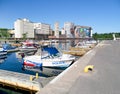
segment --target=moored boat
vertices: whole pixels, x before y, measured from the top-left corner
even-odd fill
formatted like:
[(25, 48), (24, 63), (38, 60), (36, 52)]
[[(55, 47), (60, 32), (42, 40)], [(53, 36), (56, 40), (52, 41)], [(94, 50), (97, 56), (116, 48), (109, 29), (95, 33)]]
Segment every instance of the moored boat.
[(2, 44), (2, 49), (3, 47), (4, 51), (11, 52), (18, 51), (17, 47), (15, 46), (10, 45), (12, 44), (6, 43), (4, 44)]
[(0, 59), (3, 59), (7, 57), (6, 54), (7, 56), (7, 51), (6, 51), (2, 48), (0, 48)]
[(75, 57), (71, 55), (65, 54), (59, 52), (58, 49), (54, 48), (56, 47), (51, 46), (47, 46), (42, 48), (42, 53), (44, 50), (44, 54), (38, 55), (27, 56), (24, 58), (23, 59), (24, 62), (23, 63), (24, 66), (33, 67), (40, 67), (55, 68), (65, 68), (69, 66), (74, 62), (75, 58)]
[(20, 51), (25, 52), (33, 52), (37, 51), (38, 47), (39, 46), (32, 41), (26, 41), (21, 44), (24, 44), (20, 47), (19, 48)]

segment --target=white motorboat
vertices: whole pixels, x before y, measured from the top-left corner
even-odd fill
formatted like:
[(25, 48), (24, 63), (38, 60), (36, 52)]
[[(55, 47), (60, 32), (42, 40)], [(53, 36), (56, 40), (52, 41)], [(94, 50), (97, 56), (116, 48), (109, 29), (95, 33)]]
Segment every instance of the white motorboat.
[(86, 43), (84, 41), (82, 42), (78, 42), (75, 47), (84, 48), (89, 48), (88, 44), (87, 46)]
[(7, 51), (6, 51), (2, 48), (0, 48), (0, 59), (6, 58), (7, 57), (6, 54), (7, 56)]
[(37, 47), (34, 42), (28, 41), (21, 43), (24, 44), (20, 47), (19, 48), (20, 51), (25, 52), (33, 52), (37, 51)]
[(43, 47), (42, 50), (42, 51), (47, 52), (43, 54), (45, 55), (40, 54), (42, 55), (25, 56), (27, 57), (23, 58), (23, 65), (29, 67), (40, 67), (55, 68), (65, 68), (69, 66), (74, 62), (75, 58), (74, 56), (66, 54), (63, 54), (58, 51), (59, 50), (54, 47), (50, 46), (45, 46), (47, 47)]
[(97, 44), (98, 43), (94, 40), (92, 40), (88, 41), (78, 42), (75, 47), (84, 48), (90, 48), (92, 46)]

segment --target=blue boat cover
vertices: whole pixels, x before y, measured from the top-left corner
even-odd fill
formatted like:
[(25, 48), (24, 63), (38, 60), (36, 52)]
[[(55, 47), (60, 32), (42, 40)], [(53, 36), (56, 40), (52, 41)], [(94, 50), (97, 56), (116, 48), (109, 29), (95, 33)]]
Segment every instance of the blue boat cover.
[(11, 46), (12, 45), (5, 43), (7, 44), (3, 44), (2, 46), (4, 50), (8, 50), (15, 49), (17, 47)]
[(47, 51), (50, 55), (55, 55), (60, 52), (54, 47), (50, 47), (46, 46), (47, 47), (43, 47), (43, 51)]

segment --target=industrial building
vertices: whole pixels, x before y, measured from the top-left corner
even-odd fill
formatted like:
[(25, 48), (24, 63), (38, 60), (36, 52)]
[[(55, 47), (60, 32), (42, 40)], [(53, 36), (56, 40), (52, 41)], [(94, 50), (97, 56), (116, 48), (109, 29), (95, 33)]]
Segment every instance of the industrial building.
[(41, 23), (34, 23), (34, 29), (35, 35), (35, 39), (47, 39), (51, 32), (50, 33), (51, 28), (50, 30), (50, 25), (49, 24)]
[(24, 38), (22, 37), (30, 38), (34, 38), (35, 37), (34, 34), (34, 26), (33, 22), (32, 22), (27, 19), (18, 19), (14, 22), (15, 34), (15, 38)]
[(51, 31), (50, 26), (49, 24), (41, 23), (36, 23), (32, 22), (27, 19), (17, 19), (14, 23), (15, 33), (14, 31), (15, 35), (15, 38), (23, 38), (23, 37), (35, 39), (47, 39), (50, 33), (50, 29)]

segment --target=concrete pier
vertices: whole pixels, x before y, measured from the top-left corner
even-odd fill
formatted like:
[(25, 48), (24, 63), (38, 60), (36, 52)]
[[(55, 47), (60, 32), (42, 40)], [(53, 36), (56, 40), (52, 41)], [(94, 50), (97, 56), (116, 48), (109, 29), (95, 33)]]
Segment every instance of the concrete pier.
[[(117, 41), (104, 41), (100, 43), (94, 48), (88, 52), (71, 66), (60, 74), (42, 89), (38, 92), (36, 93), (39, 94), (119, 94), (120, 92), (120, 77), (119, 73), (120, 69), (119, 67), (120, 65), (120, 41), (116, 40)], [(94, 68), (86, 73), (84, 72), (84, 68), (88, 65), (94, 65)]]

